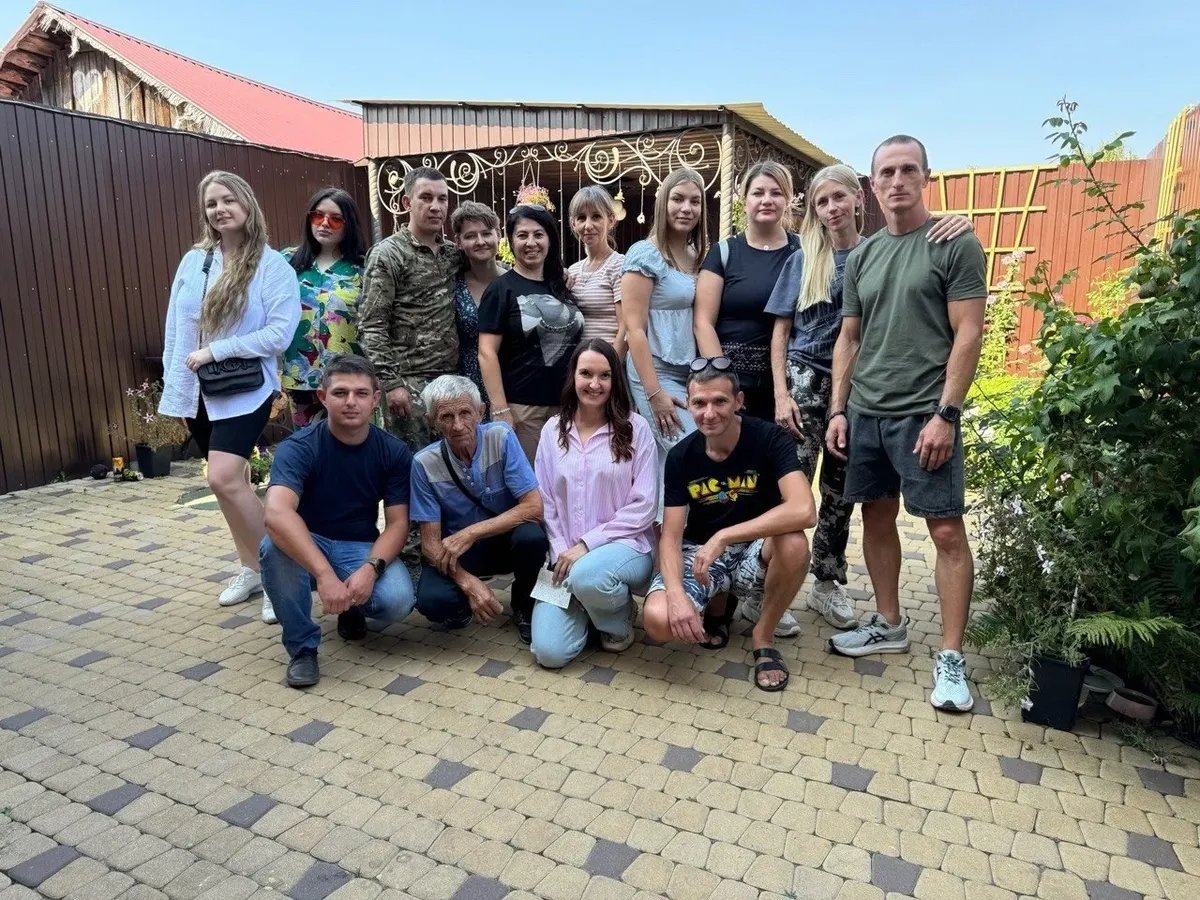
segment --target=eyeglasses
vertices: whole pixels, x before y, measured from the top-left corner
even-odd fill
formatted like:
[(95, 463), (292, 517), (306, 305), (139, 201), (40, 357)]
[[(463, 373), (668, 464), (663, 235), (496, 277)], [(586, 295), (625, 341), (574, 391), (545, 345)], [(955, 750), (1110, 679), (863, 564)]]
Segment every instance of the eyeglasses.
[(733, 366), (732, 362), (728, 357), (722, 356), (714, 357), (698, 357), (690, 363), (690, 371), (693, 373), (699, 373), (710, 367), (718, 371), (722, 372), (730, 370)]
[(543, 212), (549, 212), (545, 205), (538, 203), (521, 203), (513, 207), (509, 212), (510, 215), (515, 214), (524, 209), (530, 209), (539, 210)]
[(338, 214), (334, 214), (317, 211), (311, 211), (308, 216), (310, 224), (316, 228), (326, 223), (332, 230), (339, 230), (344, 226), (345, 220), (344, 216)]

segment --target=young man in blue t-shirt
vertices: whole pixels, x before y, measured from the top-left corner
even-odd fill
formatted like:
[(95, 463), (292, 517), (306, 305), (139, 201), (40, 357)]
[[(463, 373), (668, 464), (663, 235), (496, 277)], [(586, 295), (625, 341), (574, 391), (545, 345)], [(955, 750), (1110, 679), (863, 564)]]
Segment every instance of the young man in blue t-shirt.
[[(338, 614), (337, 632), (347, 641), (365, 638), (367, 618), (393, 623), (409, 615), (415, 603), (412, 582), (403, 564), (395, 561), (408, 535), (411, 454), (403, 442), (371, 424), (371, 417), (381, 397), (380, 384), (368, 360), (346, 354), (325, 365), (318, 394), (328, 418), (291, 435), (276, 449), (266, 501), (266, 535), (260, 547), (262, 578), (283, 630), (282, 640), (290, 658), (286, 682), (293, 687), (308, 687), (320, 680), (317, 653), (322, 631), (311, 617), (312, 589), (318, 592), (324, 614)], [(381, 534), (377, 526), (379, 503), (384, 505), (385, 528)]]

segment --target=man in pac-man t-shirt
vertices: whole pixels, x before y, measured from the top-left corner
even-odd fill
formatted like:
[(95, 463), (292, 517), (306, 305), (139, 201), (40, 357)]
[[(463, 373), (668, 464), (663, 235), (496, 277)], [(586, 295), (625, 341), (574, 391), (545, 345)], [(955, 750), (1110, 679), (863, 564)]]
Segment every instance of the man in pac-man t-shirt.
[(688, 383), (688, 407), (699, 429), (670, 449), (665, 468), (663, 520), (659, 548), (659, 572), (655, 575), (644, 607), (643, 624), (648, 636), (659, 641), (682, 640), (716, 650), (726, 645), (737, 600), (748, 609), (745, 617), (754, 623), (755, 686), (770, 692), (784, 688), (789, 672), (774, 644), (776, 628), (806, 576), (810, 549), (804, 531), (815, 523), (815, 506), (809, 483), (800, 470), (793, 439), (777, 424), (738, 414), (744, 404), (738, 377), (727, 357), (695, 359)]

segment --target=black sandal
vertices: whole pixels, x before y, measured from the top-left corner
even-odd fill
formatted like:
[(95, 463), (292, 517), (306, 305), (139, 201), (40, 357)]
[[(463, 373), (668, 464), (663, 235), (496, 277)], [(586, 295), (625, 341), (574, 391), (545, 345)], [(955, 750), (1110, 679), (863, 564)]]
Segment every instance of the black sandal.
[[(753, 650), (754, 663), (754, 683), (757, 688), (766, 692), (775, 692), (783, 690), (787, 685), (790, 679), (790, 673), (783, 661), (782, 655), (775, 647), (761, 647)], [(759, 675), (771, 671), (783, 671), (785, 678), (776, 684), (764, 684), (759, 681)]]
[(707, 638), (713, 639), (702, 641), (699, 645), (702, 649), (711, 650), (719, 650), (724, 648), (728, 645), (730, 638), (730, 629), (737, 603), (733, 597), (726, 595), (725, 610), (720, 613), (711, 613), (706, 609), (703, 619), (703, 628)]

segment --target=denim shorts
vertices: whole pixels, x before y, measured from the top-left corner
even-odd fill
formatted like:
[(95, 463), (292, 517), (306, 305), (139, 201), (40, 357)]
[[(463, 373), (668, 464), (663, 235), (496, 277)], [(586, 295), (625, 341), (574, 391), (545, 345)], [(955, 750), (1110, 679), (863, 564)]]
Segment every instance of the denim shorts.
[[(709, 601), (719, 593), (731, 592), (736, 599), (761, 604), (765, 591), (766, 566), (761, 557), (765, 539), (757, 539), (753, 541), (730, 545), (709, 567), (709, 582), (707, 586), (701, 585), (693, 575), (693, 563), (700, 546), (685, 540), (682, 544), (683, 574), (683, 589), (698, 611), (703, 613)], [(655, 572), (648, 593), (665, 590), (666, 586), (660, 572)]]
[(844, 498), (848, 502), (860, 503), (902, 497), (906, 511), (913, 516), (925, 519), (956, 518), (965, 515), (964, 452), (960, 426), (956, 425), (955, 445), (951, 457), (935, 471), (920, 468), (918, 455), (913, 452), (922, 428), (932, 419), (932, 414), (893, 418), (868, 416), (848, 410), (848, 454)]

